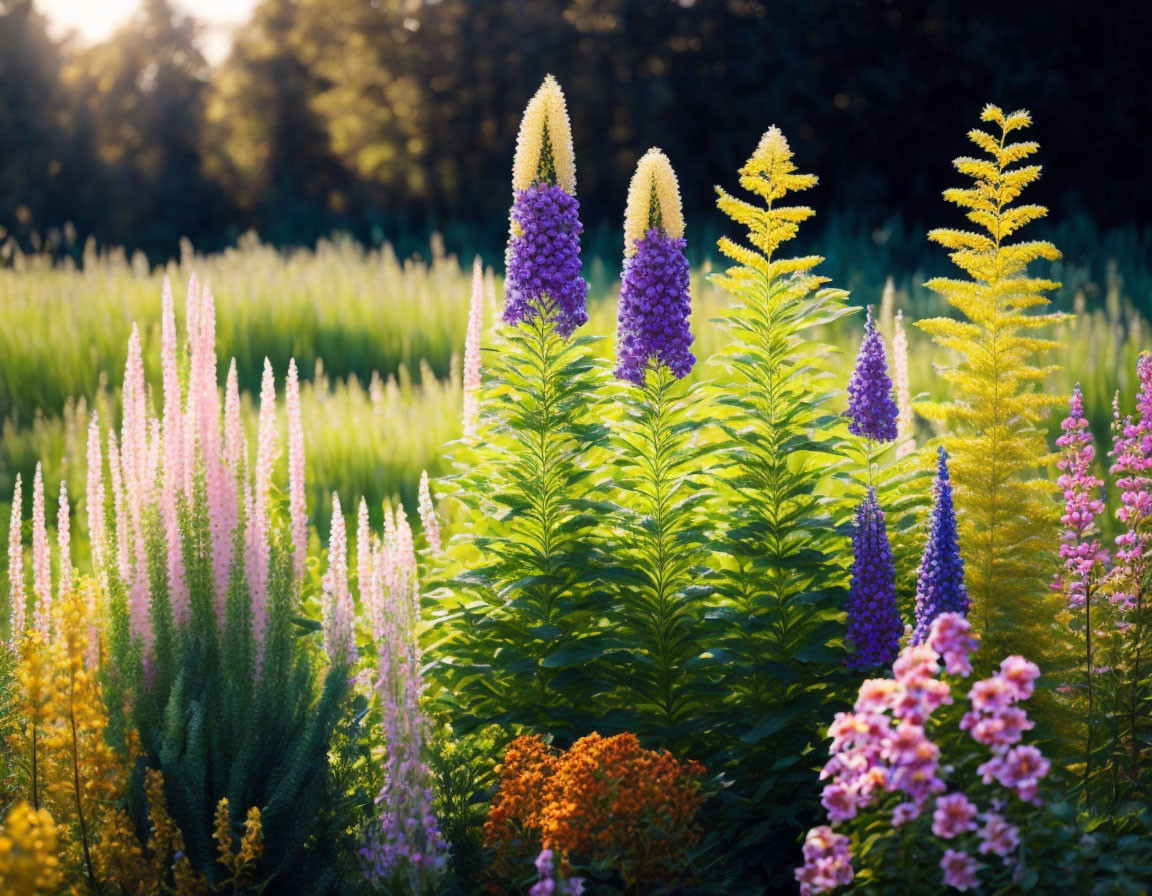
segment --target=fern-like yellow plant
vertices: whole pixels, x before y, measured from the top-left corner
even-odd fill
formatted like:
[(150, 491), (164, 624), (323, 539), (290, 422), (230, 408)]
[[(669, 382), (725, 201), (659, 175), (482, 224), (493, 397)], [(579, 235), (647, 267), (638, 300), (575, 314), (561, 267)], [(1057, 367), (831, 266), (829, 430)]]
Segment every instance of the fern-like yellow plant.
[(1012, 239), (1026, 225), (1046, 215), (1044, 206), (1017, 203), (1022, 191), (1040, 176), (1040, 165), (1020, 163), (1038, 151), (1035, 141), (1013, 142), (1012, 135), (1032, 123), (1028, 111), (1008, 113), (991, 104), (983, 110), (982, 120), (994, 125), (994, 133), (974, 128), (968, 135), (984, 157), (956, 159), (956, 169), (973, 180), (972, 186), (946, 190), (943, 197), (963, 209), (976, 230), (936, 229), (928, 237), (946, 248), (966, 278), (935, 278), (927, 284), (967, 319), (935, 318), (917, 323), (941, 346), (955, 352), (959, 362), (939, 372), (952, 389), (952, 401), (917, 405), (923, 417), (946, 424), (951, 432), (942, 439), (951, 456), (973, 622), (989, 645), (980, 654), (991, 659), (1018, 648), (1034, 655), (1036, 647), (1027, 636), (1051, 614), (1047, 599), (1056, 539), (1051, 482), (1038, 475), (1051, 454), (1041, 422), (1057, 399), (1037, 389), (1054, 367), (1039, 366), (1036, 357), (1060, 346), (1041, 332), (1063, 316), (1042, 311), (1058, 282), (1028, 274), (1029, 263), (1059, 259), (1060, 252), (1050, 242)]
[(718, 249), (735, 263), (713, 279), (737, 300), (723, 320), (729, 344), (714, 360), (727, 370), (709, 393), (723, 437), (711, 448), (716, 458), (715, 496), (708, 514), (717, 534), (714, 610), (707, 615), (702, 639), (722, 661), (724, 697), (714, 704), (715, 752), (706, 758), (709, 769), (727, 766), (738, 785), (723, 794), (724, 837), (748, 846), (727, 855), (745, 882), (775, 892), (774, 844), (793, 842), (805, 822), (800, 807), (818, 804), (818, 779), (805, 757), (825, 733), (834, 707), (847, 699), (843, 609), (852, 547), (839, 520), (848, 429), (836, 406), (842, 403), (830, 361), (837, 349), (820, 341), (828, 326), (851, 312), (845, 291), (826, 287), (827, 279), (815, 272), (819, 256), (786, 257), (786, 244), (814, 211), (792, 203), (795, 193), (815, 186), (817, 177), (799, 172), (782, 131), (771, 127), (740, 171), (739, 183), (751, 196), (742, 199), (718, 188), (718, 207), (743, 230), (743, 241), (722, 237)]
[(775, 714), (786, 706), (792, 712), (808, 678), (769, 671), (764, 659), (785, 664), (815, 662), (806, 674), (817, 675), (838, 665), (841, 656), (823, 648), (843, 633), (838, 617), (848, 546), (829, 516), (829, 475), (846, 434), (829, 406), (836, 394), (830, 383), (828, 359), (836, 350), (818, 341), (822, 327), (851, 312), (843, 290), (824, 288), (828, 279), (813, 272), (821, 256), (779, 257), (779, 250), (815, 212), (806, 206), (781, 203), (793, 193), (814, 187), (818, 178), (798, 171), (783, 133), (770, 127), (740, 172), (740, 185), (756, 198), (748, 202), (717, 187), (719, 209), (745, 229), (746, 245), (724, 236), (718, 242), (719, 251), (736, 263), (712, 279), (740, 300), (724, 321), (731, 344), (716, 360), (729, 368), (740, 388), (718, 387), (714, 400), (732, 409), (719, 422), (728, 437), (731, 461), (724, 470), (723, 511), (735, 565), (723, 587), (738, 610), (737, 638), (753, 673), (735, 676), (748, 695), (758, 726), (773, 731), (780, 726)]
[(133, 750), (124, 755), (113, 747), (108, 738), (110, 720), (96, 669), (88, 666), (93, 607), (97, 605), (98, 585), (91, 578), (82, 578), (59, 596), (53, 607), (54, 637), (45, 642), (37, 632), (27, 632), (19, 645), (14, 708), (21, 721), (9, 739), (9, 747), (17, 758), (18, 778), (35, 811), (51, 813), (57, 846), (52, 848), (58, 862), (58, 876), (68, 888), (98, 892), (107, 884), (134, 892), (150, 892), (137, 886), (143, 879), (143, 854), (130, 820), (121, 807), (127, 791)]

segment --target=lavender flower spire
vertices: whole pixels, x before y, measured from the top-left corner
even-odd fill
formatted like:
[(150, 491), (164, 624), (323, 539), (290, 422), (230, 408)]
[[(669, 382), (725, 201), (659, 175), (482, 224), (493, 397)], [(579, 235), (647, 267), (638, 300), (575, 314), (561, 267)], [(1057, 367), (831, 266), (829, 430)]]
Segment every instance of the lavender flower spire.
[(1135, 601), (1137, 589), (1146, 569), (1146, 550), (1148, 546), (1147, 521), (1152, 514), (1152, 354), (1145, 352), (1138, 358), (1137, 371), (1140, 384), (1136, 402), (1137, 414), (1121, 419), (1117, 401), (1114, 401), (1113, 445), (1111, 470), (1120, 493), (1121, 503), (1116, 516), (1126, 527), (1126, 531), (1116, 538), (1116, 557), (1118, 572), (1123, 576), (1124, 586), (1112, 599), (1119, 606), (1130, 607)]
[(908, 364), (908, 347), (906, 334), (903, 324), (902, 311), (897, 311), (894, 319), (893, 352), (893, 376), (898, 410), (897, 430), (900, 443), (896, 450), (897, 460), (916, 451), (914, 421), (910, 395)]
[(691, 309), (689, 265), (685, 255), (684, 224), (676, 176), (666, 156), (655, 147), (641, 157), (630, 185), (625, 218), (625, 253), (618, 321), (617, 376), (642, 386), (646, 367), (666, 366), (676, 378), (684, 378), (696, 361), (689, 348), (693, 341), (688, 321)]
[(579, 217), (579, 204), (575, 197), (575, 169), (570, 126), (562, 90), (550, 74), (526, 107), (518, 138), (513, 170), (513, 201), (509, 242), (507, 246), (504, 321), (512, 326), (546, 312), (564, 339), (588, 320), (585, 306), (587, 284), (580, 274), (579, 239), (583, 229)]
[(919, 646), (927, 637), (933, 621), (943, 613), (967, 614), (969, 601), (964, 580), (964, 563), (959, 548), (956, 519), (946, 451), (940, 447), (938, 457), (938, 470), (934, 485), (934, 504), (931, 516), (930, 531), (920, 567), (916, 598), (916, 617), (912, 643)]
[(1065, 572), (1057, 576), (1055, 587), (1066, 593), (1071, 608), (1082, 607), (1087, 599), (1088, 585), (1093, 568), (1099, 563), (1107, 564), (1108, 552), (1101, 547), (1096, 518), (1104, 509), (1102, 495), (1103, 481), (1094, 475), (1095, 448), (1083, 412), (1083, 398), (1078, 382), (1071, 397), (1069, 415), (1061, 424), (1063, 434), (1055, 442), (1063, 452), (1058, 464), (1061, 473), (1057, 481), (1064, 494), (1066, 508), (1061, 520), (1065, 527), (1060, 551)]
[(849, 429), (852, 434), (863, 436), (877, 442), (894, 441), (897, 437), (897, 425), (898, 409), (893, 397), (893, 387), (888, 371), (883, 337), (877, 329), (868, 309), (864, 335), (848, 388), (849, 398), (848, 415), (851, 419)]
[(896, 604), (895, 566), (882, 512), (877, 503), (874, 490), (869, 488), (866, 498), (857, 510), (855, 531), (853, 537), (854, 559), (850, 592), (845, 607), (848, 617), (848, 641), (855, 651), (848, 663), (854, 670), (864, 670), (891, 665), (899, 653), (899, 640), (904, 628)]

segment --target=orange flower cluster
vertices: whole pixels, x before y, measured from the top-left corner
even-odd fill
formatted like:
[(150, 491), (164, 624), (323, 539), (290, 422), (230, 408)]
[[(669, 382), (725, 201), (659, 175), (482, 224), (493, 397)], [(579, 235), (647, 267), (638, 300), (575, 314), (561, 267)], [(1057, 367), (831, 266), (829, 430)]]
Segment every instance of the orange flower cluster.
[(699, 779), (705, 768), (695, 761), (681, 763), (669, 753), (645, 750), (631, 732), (605, 738), (595, 733), (579, 740), (566, 752), (555, 751), (538, 736), (516, 738), (507, 750), (500, 770), (501, 784), (485, 824), (486, 843), (496, 850), (495, 874), (506, 880), (515, 875), (544, 847), (558, 855), (561, 869), (567, 873), (574, 859), (615, 869), (629, 887), (641, 884), (674, 884), (684, 875), (691, 849), (701, 838), (695, 819), (704, 796)]

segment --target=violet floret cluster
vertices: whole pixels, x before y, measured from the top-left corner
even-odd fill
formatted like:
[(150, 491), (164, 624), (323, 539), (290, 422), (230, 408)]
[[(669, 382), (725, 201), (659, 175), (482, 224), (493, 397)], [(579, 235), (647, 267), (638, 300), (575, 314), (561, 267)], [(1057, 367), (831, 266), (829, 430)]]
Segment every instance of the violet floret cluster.
[(516, 193), (511, 213), (512, 230), (507, 249), (507, 271), (505, 292), (504, 321), (512, 326), (541, 314), (548, 314), (561, 337), (566, 338), (587, 321), (586, 300), (588, 286), (581, 274), (582, 267), (579, 252), (579, 239), (583, 229), (579, 216), (579, 204), (576, 198), (557, 185), (540, 182)]
[(645, 370), (650, 366), (665, 365), (675, 377), (682, 378), (690, 372), (696, 360), (690, 349), (693, 339), (689, 324), (691, 308), (689, 263), (684, 253), (686, 243), (683, 238), (673, 238), (653, 228), (635, 242), (635, 252), (625, 260), (620, 297), (616, 373), (619, 378), (643, 385)]

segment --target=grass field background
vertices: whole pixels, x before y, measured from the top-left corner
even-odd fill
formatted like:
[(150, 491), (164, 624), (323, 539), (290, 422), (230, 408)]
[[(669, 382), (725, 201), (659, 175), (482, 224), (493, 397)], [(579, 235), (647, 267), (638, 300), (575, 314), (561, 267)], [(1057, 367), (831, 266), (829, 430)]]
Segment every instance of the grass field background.
[[(272, 362), (280, 391), (291, 356), (300, 366), (309, 488), (314, 525), (327, 532), (333, 490), (347, 508), (364, 495), (378, 522), (384, 500), (414, 508), (421, 470), (434, 477), (446, 472), (441, 448), (460, 434), (460, 367), (471, 288), (471, 261), (446, 253), (436, 238), (424, 255), (401, 260), (388, 246), (370, 250), (343, 238), (284, 254), (251, 238), (223, 254), (197, 255), (186, 245), (183, 257), (157, 269), (117, 252), (88, 255), (82, 268), (17, 255), (0, 272), (0, 537), (6, 538), (13, 482), (18, 473), (29, 484), (38, 458), (44, 458), (49, 520), (55, 520), (57, 485), (63, 471), (73, 495), (83, 488), (86, 429), (93, 408), (106, 420), (122, 380), (126, 346), (133, 322), (140, 327), (149, 382), (158, 389), (160, 373), (160, 289), (166, 273), (176, 292), (178, 326), (183, 329), (183, 294), (192, 273), (212, 287), (217, 307), (217, 345), (221, 357), (236, 357), (248, 426), (255, 431), (254, 401), (265, 356)], [(1100, 238), (1090, 240), (1055, 267), (1064, 284), (1055, 304), (1070, 313), (1053, 335), (1069, 346), (1047, 386), (1062, 395), (1079, 381), (1099, 446), (1108, 438), (1112, 397), (1117, 390), (1131, 403), (1137, 354), (1149, 344), (1149, 324), (1139, 310), (1152, 296), (1136, 236)], [(878, 308), (886, 275), (895, 280), (895, 303), (907, 325), (912, 395), (945, 398), (945, 385), (936, 372), (942, 353), (911, 323), (942, 311), (938, 299), (922, 287), (924, 270), (886, 270), (861, 239), (833, 232), (825, 266), (835, 286), (851, 286), (853, 304)], [(586, 264), (591, 318), (586, 331), (600, 336), (604, 355), (613, 352), (618, 285), (614, 263), (597, 256)], [(693, 267), (695, 353), (702, 361), (716, 353), (720, 333), (710, 322), (730, 298), (707, 280), (713, 263), (704, 260)], [(863, 322), (853, 316), (826, 336), (839, 349), (846, 382)], [(502, 281), (489, 268), (486, 273), (485, 332), (489, 344), (497, 327)], [(83, 513), (79, 514), (77, 550), (85, 551)], [(1049, 418), (1051, 440), (1058, 434), (1060, 414)], [(921, 438), (932, 437), (926, 423), (919, 420)]]

